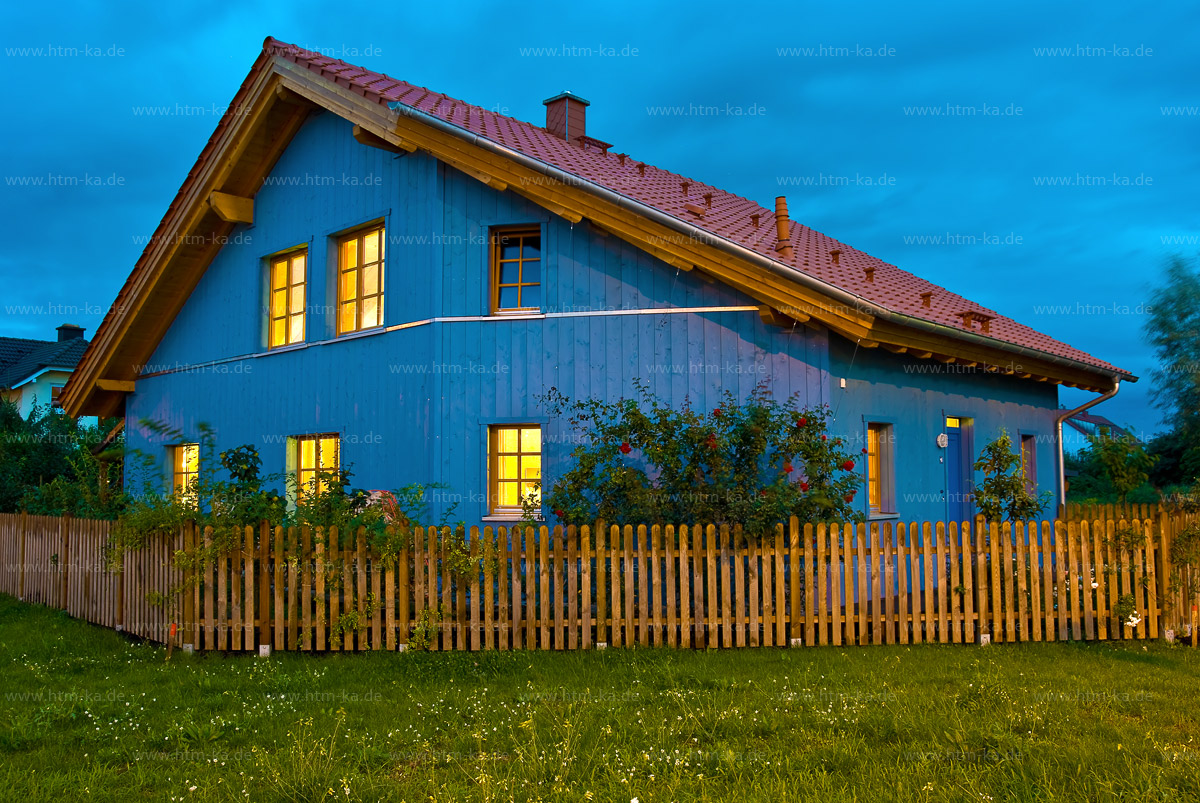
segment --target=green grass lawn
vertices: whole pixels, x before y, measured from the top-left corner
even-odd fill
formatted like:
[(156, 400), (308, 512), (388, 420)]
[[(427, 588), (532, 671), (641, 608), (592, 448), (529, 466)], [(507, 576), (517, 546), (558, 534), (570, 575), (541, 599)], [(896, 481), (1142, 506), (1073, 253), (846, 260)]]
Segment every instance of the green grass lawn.
[(4, 681), (0, 713), (0, 799), (17, 801), (104, 800), (408, 800), (782, 801), (801, 800), (1200, 800), (1200, 654), (1188, 648), (1135, 644), (775, 649), (697, 652), (640, 649), (579, 653), (276, 655), (271, 658), (174, 655), (168, 664), (163, 650), (0, 595), (0, 660)]

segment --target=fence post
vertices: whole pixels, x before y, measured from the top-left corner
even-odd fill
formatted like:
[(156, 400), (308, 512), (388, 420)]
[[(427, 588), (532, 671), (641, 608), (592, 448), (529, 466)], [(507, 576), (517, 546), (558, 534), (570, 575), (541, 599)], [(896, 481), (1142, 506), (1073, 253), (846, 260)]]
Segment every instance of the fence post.
[(24, 601), (26, 549), (27, 517), (27, 513), (22, 509), (20, 523), (20, 534), (21, 532), (19, 563), (18, 588), (18, 599)]
[(69, 564), (68, 525), (69, 515), (63, 515), (60, 519), (60, 548), (58, 552), (59, 556), (60, 586), (60, 609), (68, 610), (68, 582)]

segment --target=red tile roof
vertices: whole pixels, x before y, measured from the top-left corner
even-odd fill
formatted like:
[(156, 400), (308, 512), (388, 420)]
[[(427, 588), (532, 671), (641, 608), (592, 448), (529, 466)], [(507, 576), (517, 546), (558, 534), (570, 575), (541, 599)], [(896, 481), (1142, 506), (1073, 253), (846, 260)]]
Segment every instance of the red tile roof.
[[(1128, 377), (1128, 372), (801, 224), (791, 220), (792, 257), (788, 259), (776, 251), (776, 228), (772, 210), (716, 187), (649, 165), (639, 175), (638, 160), (608, 153), (559, 138), (539, 126), (508, 117), (378, 73), (270, 38), (263, 44), (267, 55), (278, 55), (381, 104), (397, 102), (439, 118), (512, 149), (624, 195), (825, 282), (887, 310), (963, 330), (963, 313), (973, 313), (989, 318), (987, 335), (997, 340), (1063, 357)], [(711, 193), (711, 206), (701, 218), (687, 211), (686, 204), (705, 204), (705, 195)], [(933, 293), (930, 307), (923, 306), (922, 293)], [(841, 251), (837, 265), (829, 254), (836, 249)], [(758, 229), (752, 224), (751, 215), (760, 215)], [(690, 182), (686, 196), (681, 186), (684, 181)], [(873, 281), (866, 281), (869, 269), (874, 270)]]

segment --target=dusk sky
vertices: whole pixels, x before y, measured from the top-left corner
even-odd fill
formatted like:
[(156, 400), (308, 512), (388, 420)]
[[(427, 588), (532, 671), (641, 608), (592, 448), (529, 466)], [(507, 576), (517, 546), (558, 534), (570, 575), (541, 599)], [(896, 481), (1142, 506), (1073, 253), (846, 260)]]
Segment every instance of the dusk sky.
[[(268, 35), (536, 123), (545, 120), (542, 100), (567, 88), (590, 100), (588, 132), (634, 157), (771, 205), (773, 197), (786, 194), (792, 218), (1142, 376), (1097, 411), (1147, 434), (1160, 422), (1147, 397), (1152, 359), (1141, 334), (1149, 292), (1169, 254), (1195, 255), (1200, 245), (1197, 187), (1200, 160), (1200, 7), (1194, 4), (1058, 3), (985, 4), (793, 3), (784, 10), (743, 4), (595, 5), (471, 6), (453, 3), (362, 6), (298, 2), (266, 4), (150, 4), (117, 12), (113, 4), (9, 4), (0, 15), (6, 77), (0, 197), (8, 244), (0, 254), (0, 335), (52, 339), (56, 325), (71, 321), (94, 332)], [(1061, 401), (1074, 406), (1092, 395), (1064, 390)]]

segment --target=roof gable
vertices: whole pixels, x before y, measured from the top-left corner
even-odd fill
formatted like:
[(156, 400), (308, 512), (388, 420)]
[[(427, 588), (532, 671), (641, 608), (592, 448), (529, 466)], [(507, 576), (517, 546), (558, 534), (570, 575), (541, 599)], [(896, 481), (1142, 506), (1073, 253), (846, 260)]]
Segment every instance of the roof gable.
[[(232, 222), (220, 213), (215, 196), (250, 199), (312, 106), (323, 106), (356, 124), (362, 141), (410, 151), (420, 148), (498, 189), (512, 189), (573, 222), (586, 219), (684, 270), (700, 269), (764, 302), (768, 316), (804, 321), (814, 318), (867, 348), (878, 346), (928, 359), (982, 365), (991, 370), (1097, 390), (1107, 390), (1115, 378), (1134, 379), (1128, 372), (789, 219), (779, 239), (773, 210), (720, 189), (584, 142), (567, 142), (541, 128), (384, 75), (269, 39), (107, 316), (63, 400), (69, 411), (111, 414), (136, 375), (131, 366), (144, 361), (212, 257)], [(181, 246), (182, 242), (206, 242), (204, 246)], [(194, 231), (205, 236), (186, 241)]]

